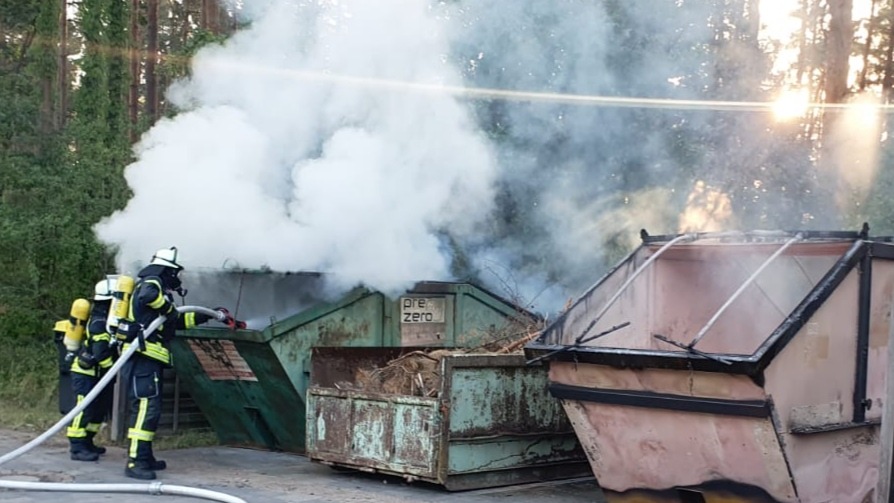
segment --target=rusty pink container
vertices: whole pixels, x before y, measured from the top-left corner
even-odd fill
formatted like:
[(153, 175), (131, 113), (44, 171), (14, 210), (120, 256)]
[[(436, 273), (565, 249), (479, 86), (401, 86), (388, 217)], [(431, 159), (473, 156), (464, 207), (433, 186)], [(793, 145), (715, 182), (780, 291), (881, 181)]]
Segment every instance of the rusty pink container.
[(871, 239), (864, 232), (732, 232), (643, 237), (643, 244), (585, 293), (526, 350), (529, 359), (549, 362), (550, 393), (561, 401), (609, 502), (704, 502), (737, 501), (862, 503), (876, 501), (881, 458), (890, 445), (882, 447), (881, 421), (886, 395), (887, 351), (894, 284), (894, 246), (886, 239)]

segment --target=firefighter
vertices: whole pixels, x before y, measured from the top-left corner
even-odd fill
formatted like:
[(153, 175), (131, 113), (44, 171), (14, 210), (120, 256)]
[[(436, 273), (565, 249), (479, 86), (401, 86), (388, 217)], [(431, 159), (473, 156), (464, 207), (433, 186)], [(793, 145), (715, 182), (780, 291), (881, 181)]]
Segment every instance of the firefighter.
[[(115, 353), (110, 346), (111, 337), (106, 328), (106, 323), (116, 286), (115, 276), (109, 276), (96, 284), (93, 300), (83, 340), (79, 349), (73, 356), (71, 366), (71, 376), (72, 388), (78, 404), (89, 394), (114, 362)], [(71, 459), (79, 461), (96, 461), (107, 449), (95, 445), (94, 439), (109, 411), (109, 394), (104, 391), (73, 419), (67, 430)], [(108, 385), (106, 390), (110, 391), (114, 388)]]
[[(129, 445), (125, 475), (135, 479), (151, 480), (156, 478), (156, 471), (166, 469), (166, 463), (154, 457), (152, 446), (161, 413), (162, 401), (162, 376), (164, 368), (172, 367), (170, 344), (177, 329), (190, 328), (207, 322), (212, 317), (202, 313), (179, 313), (174, 305), (173, 292), (185, 297), (179, 276), (183, 268), (178, 262), (178, 250), (174, 247), (157, 251), (148, 265), (139, 272), (130, 301), (130, 306), (127, 319), (120, 322), (118, 333), (124, 340), (124, 351), (131, 344), (140, 344), (139, 348), (123, 366), (121, 378), (127, 389), (129, 406), (129, 428), (127, 434)], [(165, 322), (150, 334), (143, 336), (142, 331), (161, 315), (166, 317)]]

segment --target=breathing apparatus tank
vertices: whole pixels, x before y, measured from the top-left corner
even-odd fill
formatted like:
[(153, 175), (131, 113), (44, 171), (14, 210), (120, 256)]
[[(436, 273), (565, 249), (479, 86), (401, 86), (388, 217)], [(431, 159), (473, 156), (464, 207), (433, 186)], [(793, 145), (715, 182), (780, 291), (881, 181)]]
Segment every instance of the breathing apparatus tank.
[(132, 277), (125, 275), (121, 275), (117, 277), (117, 281), (112, 308), (109, 313), (107, 325), (108, 332), (114, 340), (120, 320), (127, 318), (129, 309), (131, 296), (133, 292), (135, 283)]
[(63, 344), (69, 353), (74, 353), (80, 348), (83, 338), (87, 320), (89, 316), (91, 305), (89, 301), (80, 297), (74, 301), (71, 306), (70, 315), (63, 340)]

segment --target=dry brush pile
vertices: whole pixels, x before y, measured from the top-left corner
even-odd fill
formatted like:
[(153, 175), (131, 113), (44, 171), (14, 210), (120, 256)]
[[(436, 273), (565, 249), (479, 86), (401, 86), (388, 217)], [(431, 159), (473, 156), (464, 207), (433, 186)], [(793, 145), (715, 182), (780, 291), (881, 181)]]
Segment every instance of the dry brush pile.
[(428, 397), (437, 397), (441, 386), (441, 359), (450, 356), (468, 354), (514, 354), (521, 353), (525, 344), (537, 337), (542, 329), (543, 321), (515, 320), (503, 328), (492, 332), (485, 338), (486, 342), (475, 347), (442, 349), (415, 350), (401, 355), (376, 368), (360, 368), (356, 370), (353, 383), (341, 383), (336, 387), (372, 393)]

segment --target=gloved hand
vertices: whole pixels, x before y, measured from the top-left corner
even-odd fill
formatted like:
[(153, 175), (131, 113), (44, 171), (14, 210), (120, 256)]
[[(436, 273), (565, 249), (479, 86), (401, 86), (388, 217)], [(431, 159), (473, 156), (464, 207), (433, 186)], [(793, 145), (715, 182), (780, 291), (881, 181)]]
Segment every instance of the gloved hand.
[(218, 307), (214, 309), (220, 314), (218, 321), (225, 324), (230, 328), (234, 330), (237, 329), (246, 329), (246, 323), (240, 320), (236, 320), (232, 314), (224, 307)]
[(218, 314), (216, 320), (223, 323), (228, 323), (228, 320), (232, 319), (232, 315), (230, 314), (229, 310), (223, 307), (215, 307), (214, 309)]
[(195, 312), (194, 315), (195, 324), (200, 325), (205, 323), (211, 319), (213, 319), (211, 315), (200, 312)]
[(94, 355), (88, 350), (82, 349), (77, 356), (77, 362), (80, 367), (85, 370), (89, 370), (96, 366), (96, 359)]

